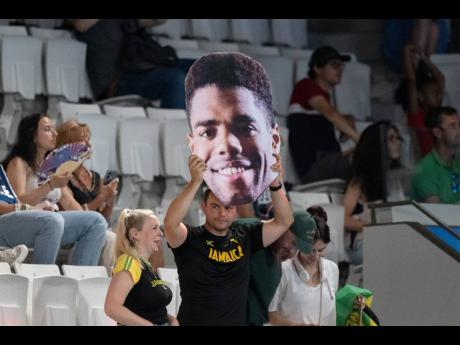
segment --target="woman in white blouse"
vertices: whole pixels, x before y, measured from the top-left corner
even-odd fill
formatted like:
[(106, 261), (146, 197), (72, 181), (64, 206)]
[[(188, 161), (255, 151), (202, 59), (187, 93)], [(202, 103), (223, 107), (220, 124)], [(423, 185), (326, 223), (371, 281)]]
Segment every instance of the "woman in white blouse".
[(326, 248), (330, 240), (330, 232), (327, 223), (327, 215), (323, 208), (318, 207), (310, 207), (307, 211), (314, 217), (317, 227), (313, 239), (306, 230), (300, 227), (293, 229), (296, 237), (298, 252), (296, 256), (282, 263), (282, 278), (269, 307), (269, 317), (271, 325), (298, 326), (318, 325), (323, 326), (336, 326), (336, 319), (335, 294), (338, 288), (339, 272), (337, 265), (333, 262), (324, 258)]

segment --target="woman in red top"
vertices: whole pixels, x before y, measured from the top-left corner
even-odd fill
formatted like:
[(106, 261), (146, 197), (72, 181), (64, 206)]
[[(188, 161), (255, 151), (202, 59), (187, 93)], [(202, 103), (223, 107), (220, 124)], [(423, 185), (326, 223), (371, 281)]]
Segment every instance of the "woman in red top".
[(358, 134), (349, 124), (341, 113), (331, 104), (330, 93), (335, 85), (340, 83), (345, 62), (350, 61), (350, 57), (346, 55), (341, 55), (333, 48), (326, 45), (315, 50), (312, 55), (309, 64), (308, 78), (303, 79), (297, 83), (291, 97), (288, 121), (289, 135), (289, 144), (295, 167), (302, 183), (306, 183), (331, 178), (346, 178), (349, 168), (349, 159), (341, 154), (340, 146), (335, 136), (334, 127), (356, 142), (360, 139)]

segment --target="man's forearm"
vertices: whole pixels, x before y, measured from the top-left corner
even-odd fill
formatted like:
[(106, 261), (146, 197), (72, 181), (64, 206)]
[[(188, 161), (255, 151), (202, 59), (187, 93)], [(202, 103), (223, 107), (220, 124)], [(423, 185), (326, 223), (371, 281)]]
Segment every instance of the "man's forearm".
[(164, 221), (165, 229), (176, 229), (182, 221), (189, 210), (195, 196), (201, 185), (201, 183), (190, 181), (182, 191), (172, 202), (168, 208)]
[(289, 202), (283, 189), (279, 190), (271, 193), (272, 200), (274, 213), (274, 219), (277, 223), (286, 227), (291, 226), (294, 221), (291, 206)]

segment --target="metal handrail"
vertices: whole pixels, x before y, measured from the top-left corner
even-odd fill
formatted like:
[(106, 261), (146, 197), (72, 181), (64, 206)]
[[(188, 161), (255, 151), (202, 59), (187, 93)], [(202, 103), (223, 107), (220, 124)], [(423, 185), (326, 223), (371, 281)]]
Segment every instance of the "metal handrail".
[(454, 231), (447, 225), (431, 213), (417, 202), (413, 200), (408, 200), (406, 201), (389, 202), (379, 203), (372, 203), (367, 206), (371, 209), (371, 220), (372, 224), (376, 223), (375, 209), (388, 207), (399, 206), (411, 205), (413, 206), (440, 226), (457, 239), (460, 240), (460, 235)]

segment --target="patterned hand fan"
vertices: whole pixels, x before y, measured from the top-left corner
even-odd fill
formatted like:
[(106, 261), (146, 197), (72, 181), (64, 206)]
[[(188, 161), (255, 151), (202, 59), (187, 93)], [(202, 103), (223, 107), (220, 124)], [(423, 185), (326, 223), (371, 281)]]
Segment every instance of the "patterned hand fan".
[(59, 175), (65, 174), (69, 171), (72, 172), (78, 168), (84, 161), (90, 158), (91, 152), (91, 148), (83, 143), (73, 143), (64, 145), (54, 150), (47, 155), (37, 175), (40, 183), (46, 180), (54, 174)]
[(17, 203), (17, 199), (16, 195), (9, 182), (6, 174), (1, 164), (0, 166), (0, 202), (3, 202), (9, 204), (13, 204)]

